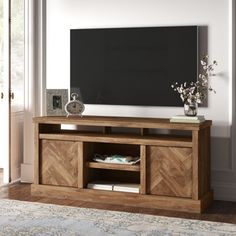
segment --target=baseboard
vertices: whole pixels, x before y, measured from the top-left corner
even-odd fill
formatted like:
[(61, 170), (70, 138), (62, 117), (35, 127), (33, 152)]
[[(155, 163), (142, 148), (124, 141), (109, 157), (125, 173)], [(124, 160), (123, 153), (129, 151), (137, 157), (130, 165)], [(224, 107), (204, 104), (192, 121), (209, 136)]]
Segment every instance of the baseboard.
[(234, 201), (236, 201), (236, 183), (230, 183), (218, 182), (214, 182), (213, 181), (212, 186), (214, 190), (214, 200)]
[(22, 182), (21, 181), (21, 179), (19, 178), (15, 180), (10, 182), (11, 183), (6, 184), (9, 186), (14, 184)]
[(22, 182), (21, 181), (20, 177), (19, 179), (17, 179), (9, 183), (1, 185), (0, 187), (5, 187), (10, 186), (14, 184)]
[(21, 164), (21, 182), (26, 183), (33, 183), (33, 165), (31, 164)]

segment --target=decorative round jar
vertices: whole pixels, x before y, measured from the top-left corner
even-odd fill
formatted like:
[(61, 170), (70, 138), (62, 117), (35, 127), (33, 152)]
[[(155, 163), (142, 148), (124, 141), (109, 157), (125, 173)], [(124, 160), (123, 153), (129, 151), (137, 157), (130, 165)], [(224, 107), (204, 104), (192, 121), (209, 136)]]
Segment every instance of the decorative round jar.
[(196, 102), (185, 102), (184, 105), (184, 114), (187, 116), (196, 116), (198, 111), (198, 103)]

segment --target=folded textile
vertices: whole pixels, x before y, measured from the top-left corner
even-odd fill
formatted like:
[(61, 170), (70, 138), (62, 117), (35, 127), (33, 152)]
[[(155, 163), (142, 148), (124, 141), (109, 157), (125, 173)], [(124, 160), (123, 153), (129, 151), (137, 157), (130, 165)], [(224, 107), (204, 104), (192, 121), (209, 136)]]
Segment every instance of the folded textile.
[(109, 163), (126, 164), (135, 164), (139, 162), (140, 161), (140, 157), (125, 156), (121, 155), (107, 155), (95, 154), (93, 160), (97, 162)]

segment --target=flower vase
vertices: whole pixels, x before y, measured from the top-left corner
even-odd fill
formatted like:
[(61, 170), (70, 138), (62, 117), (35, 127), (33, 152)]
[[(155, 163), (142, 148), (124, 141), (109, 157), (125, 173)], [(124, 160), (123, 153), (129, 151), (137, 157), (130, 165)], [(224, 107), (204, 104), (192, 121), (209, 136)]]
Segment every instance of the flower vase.
[(187, 116), (196, 116), (198, 111), (198, 103), (196, 102), (185, 102), (184, 105), (184, 114)]

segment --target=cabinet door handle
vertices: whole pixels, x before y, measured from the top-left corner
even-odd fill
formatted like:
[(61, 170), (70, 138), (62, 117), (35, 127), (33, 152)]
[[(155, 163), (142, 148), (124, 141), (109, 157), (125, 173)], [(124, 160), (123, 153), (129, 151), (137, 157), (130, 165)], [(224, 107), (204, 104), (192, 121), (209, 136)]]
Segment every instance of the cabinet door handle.
[(1, 93), (1, 99), (5, 98), (4, 97), (4, 93), (2, 91)]
[(10, 99), (12, 99), (13, 101), (14, 97), (14, 92), (10, 92)]

